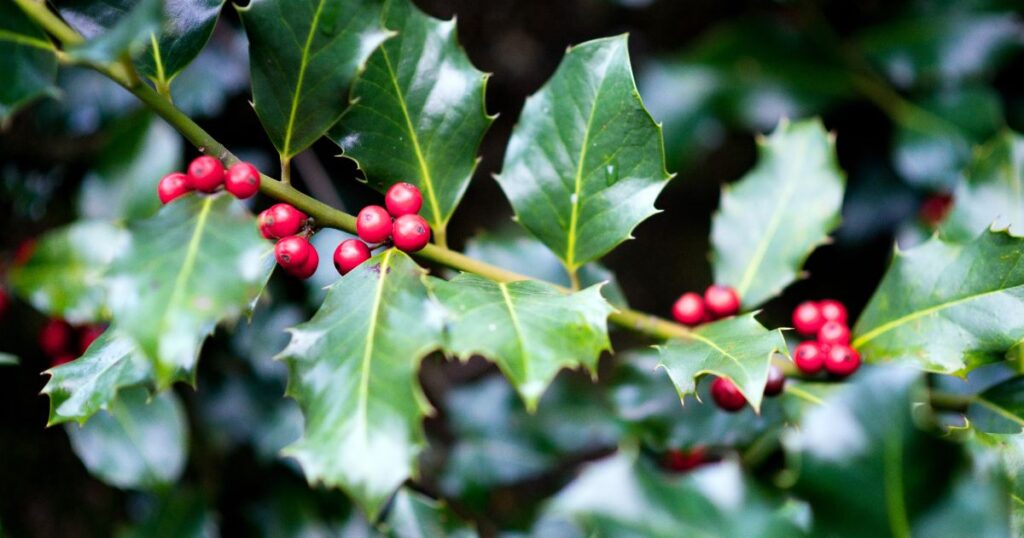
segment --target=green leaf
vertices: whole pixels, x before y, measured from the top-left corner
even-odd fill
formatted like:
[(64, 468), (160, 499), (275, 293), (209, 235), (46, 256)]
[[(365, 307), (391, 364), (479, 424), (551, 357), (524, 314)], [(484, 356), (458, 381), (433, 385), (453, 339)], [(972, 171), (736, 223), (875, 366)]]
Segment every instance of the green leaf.
[[(956, 490), (964, 455), (960, 446), (917, 430), (911, 412), (913, 403), (923, 394), (923, 385), (920, 373), (904, 368), (863, 368), (847, 383), (825, 399), (824, 404), (808, 409), (798, 426), (784, 438), (791, 473), (796, 479), (794, 491), (810, 503), (813, 513), (814, 536), (958, 536), (955, 532), (923, 533), (923, 529), (933, 529), (935, 514), (954, 510)], [(973, 521), (978, 527), (1008, 525), (1008, 514), (997, 514), (995, 519)]]
[(661, 349), (661, 362), (659, 366), (665, 369), (675, 385), (680, 398), (695, 391), (696, 386), (695, 377), (704, 374), (713, 374), (731, 379), (753, 408), (759, 411), (772, 357), (776, 353), (788, 354), (785, 341), (780, 330), (767, 330), (754, 319), (754, 313), (702, 325), (693, 330), (691, 337), (670, 340)]
[[(539, 241), (525, 232), (521, 226), (505, 225), (496, 230), (483, 232), (468, 240), (464, 249), (465, 255), (535, 279), (569, 288), (571, 281), (558, 258)], [(579, 278), (581, 286), (586, 287), (605, 282), (601, 289), (602, 295), (612, 304), (618, 307), (628, 306), (625, 295), (618, 283), (615, 274), (598, 262), (593, 262), (579, 268)]]
[(891, 266), (854, 328), (853, 346), (870, 362), (890, 361), (911, 364), (928, 371), (943, 373), (960, 373), (980, 365), (1002, 359), (1008, 350), (1024, 338), (1024, 239), (999, 231), (987, 231), (971, 242), (963, 245), (949, 243), (938, 238), (905, 252), (897, 252)]
[(14, 366), (20, 364), (20, 359), (15, 355), (8, 353), (4, 352), (0, 352), (0, 366)]
[(1024, 433), (1024, 377), (1017, 376), (991, 386), (973, 397), (971, 402), (968, 406), (967, 415), (974, 427), (982, 431), (994, 433), (1008, 433), (1019, 434)]
[(38, 97), (45, 95), (54, 95), (57, 67), (56, 49), (45, 33), (35, 25), (13, 1), (0, 2), (0, 72), (4, 73), (4, 82), (0, 87), (0, 124), (5, 124), (14, 113)]
[(114, 259), (128, 248), (130, 241), (128, 232), (116, 225), (101, 221), (83, 220), (48, 232), (38, 239), (31, 257), (23, 264), (13, 266), (9, 275), (11, 289), (38, 310), (49, 316), (65, 318), (72, 323), (95, 322), (108, 315), (106, 293), (103, 275)]
[(343, 488), (364, 510), (373, 521), (389, 496), (414, 472), (414, 461), (424, 442), (421, 419), (431, 409), (421, 392), (416, 379), (420, 358), (441, 346), (442, 317), (429, 299), (423, 271), (406, 254), (390, 248), (360, 266), (330, 287), (323, 305), (311, 320), (292, 329), (292, 341), (279, 356), (289, 367), (288, 395), (298, 400), (306, 419), (303, 437), (283, 452), (299, 461), (309, 481)]
[(238, 317), (261, 293), (273, 267), (270, 245), (258, 232), (255, 220), (239, 201), (227, 194), (211, 196), (189, 195), (163, 207), (155, 217), (133, 224), (131, 246), (113, 265), (108, 276), (109, 298), (114, 324), (138, 343), (139, 348), (154, 365), (158, 387), (164, 388), (174, 381), (192, 378), (202, 342), (219, 321)]
[(146, 389), (139, 387), (122, 392), (106, 412), (96, 415), (83, 426), (68, 424), (66, 428), (73, 449), (90, 473), (110, 485), (124, 489), (153, 489), (175, 482), (181, 475), (187, 458), (188, 432), (184, 409), (174, 393), (163, 393), (152, 398)]
[(50, 396), (49, 425), (72, 421), (83, 424), (98, 411), (111, 409), (121, 389), (138, 385), (152, 385), (154, 380), (152, 367), (144, 355), (139, 352), (136, 343), (115, 327), (109, 327), (89, 348), (82, 357), (46, 371), (50, 378), (41, 392)]
[(136, 63), (140, 73), (149, 78), (159, 87), (168, 85), (185, 67), (195, 59), (206, 44), (212, 34), (222, 7), (225, 0), (163, 0), (163, 23), (158, 34), (150, 34), (145, 54), (139, 56)]
[(78, 61), (100, 64), (114, 62), (126, 54), (134, 56), (142, 51), (150, 41), (151, 35), (159, 31), (163, 16), (163, 0), (66, 0), (61, 2), (58, 8), (62, 17), (86, 38), (85, 42), (69, 47), (67, 51), (70, 57)]
[(1018, 233), (1024, 231), (1024, 161), (1024, 137), (1007, 130), (988, 143), (976, 150), (970, 166), (956, 188), (953, 207), (940, 230), (942, 237), (950, 241), (967, 242), (992, 225), (1002, 228), (1009, 228)]
[(347, 104), (346, 95), (350, 82), (372, 53), (389, 35), (381, 24), (382, 0), (252, 0), (247, 7), (238, 9), (249, 38), (254, 107), (272, 142), (285, 161), (302, 151), (323, 135), (339, 119)]
[(706, 467), (682, 477), (665, 474), (634, 454), (620, 453), (588, 465), (580, 476), (554, 498), (531, 535), (545, 538), (598, 536), (667, 538), (685, 536), (722, 536), (795, 537), (804, 535), (782, 509), (781, 504), (768, 496), (745, 478), (737, 462), (726, 462)]
[(558, 256), (570, 272), (600, 257), (628, 238), (636, 225), (657, 211), (652, 204), (671, 176), (665, 171), (665, 156), (661, 129), (644, 107), (634, 82), (625, 35), (588, 42), (569, 49), (557, 71), (541, 90), (528, 99), (507, 148), (502, 173), (497, 179), (516, 211), (516, 219)]
[(382, 21), (388, 29), (397, 31), (397, 36), (386, 41), (369, 59), (365, 70), (358, 75), (352, 86), (353, 103), (330, 135), (364, 172), (370, 185), (382, 192), (395, 183), (408, 182), (417, 185), (425, 196), (421, 214), (431, 225), (435, 235), (442, 234), (467, 187), (478, 162), (477, 149), (493, 118), (486, 114), (484, 97), (487, 75), (474, 68), (458, 44), (454, 20), (441, 21), (425, 15), (408, 0), (387, 0)]
[(180, 136), (167, 124), (151, 115), (131, 115), (113, 128), (110, 137), (97, 157), (93, 167), (84, 179), (78, 200), (79, 212), (83, 217), (110, 220), (135, 220), (148, 217), (155, 213), (161, 206), (157, 191), (158, 181), (165, 175), (180, 169), (182, 165), (183, 144)]
[(777, 295), (799, 276), (805, 260), (816, 247), (827, 241), (828, 234), (839, 225), (844, 185), (844, 178), (837, 161), (834, 139), (817, 119), (793, 123), (783, 120), (772, 135), (758, 140), (759, 158), (758, 165), (737, 183), (727, 187), (722, 196), (719, 211), (713, 219), (711, 236), (714, 249), (713, 259), (715, 282), (733, 286), (740, 295), (744, 308), (748, 310)]
[(438, 537), (469, 538), (478, 536), (466, 523), (462, 521), (441, 502), (402, 487), (397, 493), (391, 505), (387, 519), (387, 536), (400, 538)]
[(173, 494), (165, 494), (155, 498), (148, 499), (149, 503), (139, 503), (138, 511), (143, 513), (142, 520), (127, 528), (121, 529), (116, 534), (117, 538), (141, 538), (164, 537), (187, 538), (215, 538), (221, 535), (218, 529), (217, 516), (210, 509), (204, 496), (196, 491), (183, 487), (173, 489)]
[(533, 411), (547, 386), (561, 369), (583, 366), (596, 376), (597, 361), (602, 351), (611, 349), (607, 331), (607, 317), (614, 310), (603, 298), (597, 285), (568, 296), (549, 284), (532, 281), (498, 283), (479, 276), (464, 273), (449, 281), (431, 279), (430, 286), (435, 296), (448, 312), (445, 348), (447, 352), (467, 360), (475, 354), (480, 354), (495, 362), (520, 393), (529, 409)]

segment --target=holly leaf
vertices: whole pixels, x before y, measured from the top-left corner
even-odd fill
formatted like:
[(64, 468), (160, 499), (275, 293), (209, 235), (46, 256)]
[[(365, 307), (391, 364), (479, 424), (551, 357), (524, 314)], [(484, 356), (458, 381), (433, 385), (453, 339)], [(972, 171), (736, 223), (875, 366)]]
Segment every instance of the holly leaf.
[(154, 489), (176, 482), (184, 469), (187, 457), (188, 432), (184, 409), (174, 393), (166, 392), (151, 398), (146, 388), (137, 387), (122, 392), (106, 411), (96, 415), (83, 426), (68, 424), (66, 428), (73, 450), (89, 472), (107, 484), (124, 489)]
[(389, 496), (414, 472), (414, 461), (424, 442), (421, 418), (432, 409), (420, 392), (416, 377), (421, 357), (441, 346), (442, 317), (429, 299), (423, 271), (406, 254), (390, 248), (366, 262), (330, 287), (324, 303), (311, 320), (291, 329), (292, 340), (279, 356), (290, 368), (287, 394), (299, 402), (306, 420), (303, 437), (283, 452), (299, 461), (309, 481), (343, 488), (364, 510), (373, 521)]
[(12, 266), (8, 280), (11, 289), (38, 310), (49, 316), (63, 318), (73, 323), (95, 322), (108, 315), (103, 275), (114, 259), (129, 247), (130, 233), (118, 226), (104, 221), (84, 220), (48, 232), (37, 240), (31, 257), (25, 263)]
[(252, 0), (247, 7), (237, 8), (249, 38), (254, 108), (275, 147), (285, 161), (306, 148), (323, 135), (339, 119), (347, 104), (346, 96), (350, 82), (372, 53), (389, 35), (381, 23), (382, 0)]
[(703, 467), (682, 477), (660, 472), (648, 462), (631, 453), (621, 452), (605, 459), (589, 464), (581, 474), (553, 499), (531, 535), (548, 537), (623, 536), (634, 537), (729, 536), (792, 537), (805, 535), (785, 512), (780, 502), (769, 497), (754, 484), (745, 479), (737, 462), (727, 462)]
[(600, 257), (628, 238), (636, 225), (656, 212), (653, 202), (671, 177), (665, 169), (665, 155), (661, 129), (644, 107), (635, 85), (625, 35), (588, 42), (569, 49), (557, 71), (541, 90), (528, 99), (508, 145), (501, 175), (496, 178), (513, 206), (518, 221), (555, 253), (571, 273), (583, 265)]
[(260, 236), (254, 218), (239, 201), (226, 194), (211, 196), (188, 195), (166, 206), (152, 218), (132, 224), (132, 245), (112, 266), (107, 278), (109, 298), (114, 324), (135, 341), (154, 366), (158, 388), (165, 388), (175, 380), (192, 378), (202, 342), (221, 320), (237, 318), (260, 295), (273, 267), (273, 259), (268, 242)]
[(0, 4), (0, 72), (5, 73), (4, 85), (0, 85), (0, 124), (5, 124), (11, 116), (23, 107), (42, 95), (55, 95), (56, 91), (54, 85), (56, 81), (57, 67), (56, 49), (45, 33), (32, 22), (14, 2), (5, 1)]
[[(518, 226), (508, 225), (492, 231), (486, 231), (475, 236), (467, 241), (464, 250), (465, 255), (538, 280), (555, 284), (567, 288), (571, 286), (570, 278), (558, 258), (539, 241)], [(579, 278), (581, 286), (586, 287), (603, 283), (601, 294), (612, 304), (619, 307), (627, 307), (628, 303), (614, 273), (598, 262), (592, 262), (579, 268)]]
[(1018, 233), (1024, 232), (1024, 177), (1024, 137), (1007, 130), (975, 151), (971, 165), (958, 183), (954, 196), (954, 206), (940, 228), (941, 236), (949, 241), (966, 242), (972, 240), (987, 227), (1009, 228)]
[(913, 365), (924, 370), (941, 373), (962, 373), (979, 365), (1001, 360), (1012, 347), (1024, 338), (1024, 240), (1006, 232), (988, 230), (971, 242), (963, 245), (950, 243), (938, 238), (905, 252), (898, 252), (880, 285), (855, 326), (852, 345), (870, 362), (889, 361)]
[(185, 486), (174, 488), (173, 494), (161, 495), (149, 499), (149, 503), (143, 505), (142, 518), (130, 526), (118, 530), (115, 538), (148, 538), (156, 536), (172, 536), (178, 538), (212, 538), (220, 535), (217, 522), (219, 518), (210, 507), (204, 494)]
[(212, 34), (222, 7), (225, 0), (163, 0), (163, 22), (159, 32), (151, 34), (145, 53), (139, 56), (135, 63), (141, 74), (152, 80), (158, 87), (168, 86), (173, 79), (198, 56)]
[(532, 281), (498, 283), (479, 276), (464, 273), (449, 281), (431, 279), (430, 286), (435, 297), (448, 311), (445, 344), (445, 351), (467, 360), (472, 356), (478, 354), (493, 360), (518, 390), (530, 411), (535, 411), (538, 401), (549, 383), (561, 369), (583, 366), (596, 376), (597, 361), (602, 351), (611, 349), (607, 331), (607, 317), (614, 310), (603, 298), (597, 285), (568, 296), (549, 284)]
[(736, 183), (726, 188), (722, 196), (719, 210), (712, 222), (713, 263), (715, 282), (731, 285), (738, 291), (745, 309), (750, 309), (777, 295), (798, 277), (803, 264), (814, 249), (828, 240), (828, 235), (839, 225), (844, 186), (844, 178), (837, 161), (834, 139), (824, 128), (819, 119), (792, 123), (783, 120), (772, 135), (758, 140), (759, 160), (757, 166)]
[(164, 175), (180, 169), (183, 146), (181, 137), (167, 124), (149, 114), (131, 116), (114, 126), (104, 147), (98, 155), (93, 167), (85, 176), (78, 199), (79, 213), (84, 217), (109, 220), (134, 220), (151, 216), (162, 206), (157, 193), (158, 182)]
[(1024, 376), (1015, 376), (985, 389), (974, 396), (968, 406), (967, 415), (974, 427), (979, 430), (990, 433), (996, 433), (1019, 434), (1024, 433)]
[(163, 17), (163, 0), (64, 0), (58, 7), (61, 16), (74, 28), (86, 38), (85, 42), (68, 47), (67, 52), (71, 58), (79, 61), (100, 64), (113, 62), (125, 55), (135, 56), (146, 47), (154, 33), (159, 32)]
[(776, 353), (789, 354), (781, 330), (768, 330), (755, 320), (752, 313), (702, 325), (693, 330), (690, 337), (670, 340), (660, 348), (661, 360), (658, 366), (664, 368), (675, 385), (680, 398), (695, 392), (697, 375), (712, 374), (731, 379), (753, 408), (759, 411), (772, 357)]
[(425, 15), (409, 0), (387, 0), (382, 16), (384, 26), (397, 32), (397, 36), (386, 41), (369, 59), (365, 70), (356, 77), (352, 87), (353, 102), (330, 135), (342, 148), (346, 156), (357, 162), (371, 186), (383, 192), (397, 182), (409, 182), (419, 187), (425, 197), (421, 214), (431, 225), (435, 237), (443, 237), (446, 225), (466, 190), (478, 162), (477, 149), (493, 118), (486, 113), (484, 97), (487, 75), (475, 69), (458, 43), (454, 21), (441, 21)]
[(83, 424), (98, 411), (110, 409), (116, 401), (120, 390), (137, 385), (152, 385), (154, 380), (152, 366), (133, 341), (116, 327), (108, 327), (80, 358), (45, 371), (50, 378), (41, 393), (50, 396), (50, 408), (48, 426), (71, 421)]
[(462, 521), (441, 502), (404, 488), (398, 491), (391, 505), (387, 519), (387, 536), (398, 538), (441, 537), (466, 538), (478, 536), (469, 525)]

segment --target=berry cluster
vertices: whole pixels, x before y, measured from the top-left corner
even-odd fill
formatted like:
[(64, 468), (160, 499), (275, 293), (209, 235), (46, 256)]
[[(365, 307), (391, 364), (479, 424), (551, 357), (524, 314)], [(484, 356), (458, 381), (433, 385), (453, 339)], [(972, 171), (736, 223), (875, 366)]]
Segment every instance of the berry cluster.
[(312, 276), (319, 265), (319, 255), (306, 237), (311, 233), (308, 215), (286, 203), (278, 203), (261, 212), (258, 217), (259, 229), (264, 238), (278, 240), (274, 250), (277, 262), (286, 272), (300, 279), (306, 279)]
[(847, 310), (841, 302), (833, 300), (823, 300), (818, 302), (806, 301), (797, 306), (793, 313), (793, 323), (797, 332), (805, 336), (814, 336), (815, 340), (806, 341), (799, 344), (793, 354), (794, 363), (799, 370), (805, 374), (812, 375), (819, 373), (823, 368), (827, 373), (837, 377), (846, 377), (855, 372), (860, 365), (860, 356), (850, 345), (850, 331), (847, 324)]
[(260, 174), (253, 165), (245, 162), (236, 163), (226, 170), (219, 160), (211, 156), (203, 155), (193, 160), (188, 166), (187, 173), (175, 172), (164, 176), (158, 184), (158, 194), (162, 203), (166, 204), (192, 191), (212, 193), (222, 186), (230, 193), (240, 199), (250, 198), (258, 192), (260, 184)]
[(693, 292), (684, 293), (673, 305), (672, 313), (675, 320), (684, 325), (693, 326), (734, 315), (739, 312), (740, 304), (740, 299), (736, 291), (731, 287), (719, 285), (711, 285), (705, 291), (703, 295)]
[[(711, 395), (716, 404), (722, 409), (729, 412), (737, 412), (746, 405), (747, 400), (732, 381), (723, 377), (716, 377), (711, 386)], [(767, 381), (764, 390), (764, 396), (773, 397), (782, 393), (785, 385), (785, 376), (782, 370), (777, 365), (772, 364), (769, 369)]]
[(89, 347), (105, 330), (105, 326), (99, 325), (85, 325), (77, 327), (72, 326), (64, 320), (55, 318), (48, 321), (44, 324), (39, 333), (38, 338), (40, 349), (51, 359), (51, 366), (55, 367), (73, 361), (76, 357), (84, 354)]
[(405, 182), (396, 184), (389, 188), (385, 195), (385, 207), (374, 205), (364, 207), (357, 215), (356, 229), (359, 239), (351, 239), (341, 242), (334, 253), (334, 264), (340, 274), (345, 275), (370, 257), (371, 245), (375, 247), (390, 242), (399, 249), (406, 252), (415, 252), (425, 247), (430, 240), (431, 230), (429, 225), (419, 214), (423, 201), (422, 194), (416, 186)]

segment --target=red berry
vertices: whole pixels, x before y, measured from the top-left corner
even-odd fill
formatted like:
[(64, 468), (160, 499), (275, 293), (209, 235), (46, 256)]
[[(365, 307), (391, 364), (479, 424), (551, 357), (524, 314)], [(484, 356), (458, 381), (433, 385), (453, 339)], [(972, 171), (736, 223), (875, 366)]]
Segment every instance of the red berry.
[(258, 170), (252, 164), (245, 162), (239, 162), (231, 166), (227, 171), (224, 181), (225, 187), (227, 191), (239, 199), (246, 199), (251, 197), (258, 192), (260, 184), (260, 175)]
[(663, 460), (664, 467), (671, 471), (678, 472), (685, 472), (693, 469), (708, 461), (706, 452), (703, 447), (698, 446), (688, 451), (675, 449), (667, 451), (664, 455)]
[(86, 351), (99, 336), (102, 335), (106, 328), (101, 325), (88, 325), (79, 330), (79, 351), (80, 355), (84, 355)]
[(827, 345), (847, 345), (850, 341), (850, 330), (842, 323), (835, 320), (824, 323), (818, 333), (818, 339), (819, 343)]
[(819, 343), (812, 341), (807, 341), (798, 345), (794, 351), (793, 355), (793, 359), (796, 366), (800, 371), (806, 374), (811, 375), (818, 373), (822, 369), (825, 354), (825, 350)]
[(792, 319), (795, 329), (801, 334), (810, 336), (817, 333), (826, 320), (823, 318), (818, 304), (812, 301), (806, 301), (801, 303), (794, 309)]
[(846, 345), (832, 345), (828, 351), (824, 360), (824, 366), (827, 371), (834, 376), (845, 377), (850, 375), (856, 371), (859, 367), (861, 362), (859, 354), (853, 349)]
[(9, 298), (6, 289), (0, 286), (0, 318), (2, 318), (6, 312), (9, 306)]
[(700, 324), (704, 320), (705, 314), (705, 307), (703, 298), (699, 294), (692, 292), (687, 292), (680, 296), (678, 300), (674, 303), (672, 311), (675, 320), (683, 324), (691, 326)]
[(785, 382), (785, 376), (781, 368), (773, 364), (770, 367), (764, 392), (764, 396), (776, 396), (782, 393)]
[(212, 156), (204, 155), (195, 159), (189, 164), (188, 171), (188, 180), (191, 188), (204, 192), (210, 193), (215, 191), (224, 181), (224, 168), (221, 162)]
[(286, 269), (288, 273), (297, 278), (304, 279), (310, 278), (316, 271), (319, 265), (319, 256), (315, 249), (310, 248), (308, 256), (304, 265), (298, 268)]
[(818, 306), (819, 310), (824, 321), (836, 321), (845, 325), (848, 320), (847, 311), (844, 305), (838, 301), (830, 299), (819, 301)]
[(286, 269), (302, 269), (306, 263), (309, 257), (311, 252), (316, 251), (313, 247), (305, 238), (297, 236), (289, 236), (279, 240), (275, 246), (275, 257), (278, 263)]
[(72, 355), (61, 355), (54, 358), (51, 362), (51, 367), (56, 367), (73, 361), (77, 358)]
[(385, 196), (385, 204), (388, 212), (396, 218), (405, 215), (417, 214), (421, 209), (423, 200), (420, 190), (415, 186), (409, 183), (401, 182), (394, 185), (389, 188)]
[(29, 261), (34, 254), (37, 245), (35, 237), (22, 241), (17, 247), (14, 255), (13, 264), (17, 266), (23, 265)]
[(66, 322), (59, 319), (51, 319), (41, 329), (39, 335), (39, 341), (40, 347), (45, 354), (50, 356), (55, 357), (65, 354), (69, 351), (72, 337), (72, 327)]
[(295, 235), (303, 228), (307, 219), (306, 215), (289, 204), (285, 203), (278, 203), (263, 212), (260, 217), (260, 227), (265, 237), (278, 239), (290, 236)]
[(158, 197), (164, 205), (190, 192), (189, 180), (186, 175), (179, 172), (175, 172), (165, 176), (158, 182)]
[(930, 196), (924, 200), (919, 211), (919, 217), (926, 225), (932, 228), (937, 227), (945, 218), (953, 204), (953, 200), (952, 195), (945, 193), (939, 193)]
[(391, 234), (393, 225), (391, 216), (386, 209), (380, 206), (372, 205), (364, 207), (358, 214), (356, 226), (358, 235), (364, 241), (368, 243), (375, 244), (384, 242)]
[(334, 253), (333, 258), (334, 264), (338, 272), (343, 276), (371, 257), (370, 250), (366, 244), (359, 240), (355, 239), (348, 239), (339, 244)]
[(740, 303), (740, 299), (736, 291), (732, 287), (717, 285), (712, 285), (707, 288), (704, 294), (704, 299), (706, 307), (716, 318), (721, 318), (730, 316), (735, 314), (739, 311)]
[(711, 388), (711, 393), (714, 400), (718, 406), (724, 410), (731, 412), (735, 412), (743, 408), (746, 403), (746, 399), (733, 382), (726, 378), (722, 377), (718, 377), (713, 382)]
[(421, 249), (429, 242), (431, 230), (427, 222), (418, 215), (408, 214), (396, 218), (393, 225), (392, 237), (396, 247), (405, 252), (415, 252)]

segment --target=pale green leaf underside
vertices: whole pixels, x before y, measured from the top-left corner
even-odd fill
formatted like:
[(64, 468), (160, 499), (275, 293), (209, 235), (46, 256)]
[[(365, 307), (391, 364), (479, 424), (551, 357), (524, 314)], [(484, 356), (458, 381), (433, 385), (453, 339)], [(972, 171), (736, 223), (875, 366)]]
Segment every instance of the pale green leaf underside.
[(247, 7), (238, 9), (250, 41), (250, 61), (254, 107), (272, 142), (283, 158), (287, 159), (305, 149), (323, 135), (339, 118), (347, 105), (348, 85), (370, 55), (389, 35), (380, 23), (383, 0), (253, 0)]
[(653, 203), (670, 176), (665, 169), (665, 157), (661, 130), (644, 107), (635, 84), (629, 59), (626, 35), (584, 43), (569, 50), (555, 74), (539, 91), (528, 99), (508, 145), (501, 175), (497, 179), (515, 209), (517, 220), (556, 254), (570, 271), (600, 257), (631, 236), (634, 227), (656, 211)]
[(614, 310), (600, 295), (600, 285), (569, 295), (548, 284), (534, 281), (499, 283), (477, 276), (463, 273), (450, 281), (430, 279), (430, 287), (437, 299), (447, 310), (445, 350), (463, 359), (478, 354), (494, 361), (523, 397), (529, 409), (534, 410), (548, 384), (561, 369), (582, 365), (596, 376), (597, 361), (601, 352), (610, 348), (607, 330), (607, 317)]
[(660, 366), (666, 370), (681, 397), (695, 392), (696, 377), (703, 374), (713, 374), (731, 379), (743, 394), (754, 409), (759, 411), (772, 357), (776, 353), (787, 354), (787, 348), (780, 330), (766, 330), (754, 317), (752, 313), (703, 325), (694, 330), (691, 337), (670, 340), (660, 348), (661, 356)]
[(907, 363), (929, 371), (944, 373), (959, 373), (979, 365), (1002, 359), (1006, 352), (1024, 338), (1024, 240), (1002, 231), (985, 231), (973, 241), (964, 245), (949, 243), (937, 238), (906, 252), (898, 252), (886, 275), (855, 326), (853, 345), (869, 362), (891, 361)]
[(381, 45), (368, 61), (365, 70), (358, 75), (352, 86), (353, 102), (329, 136), (342, 147), (346, 156), (358, 162), (370, 185), (382, 192), (397, 182), (407, 182), (417, 185), (425, 196), (421, 214), (435, 230), (443, 230), (462, 197), (476, 168), (478, 145), (493, 119), (486, 114), (484, 99), (487, 75), (474, 68), (458, 44), (454, 21), (441, 21), (425, 15), (408, 0), (387, 0), (383, 16), (384, 25), (398, 34)]
[(423, 272), (406, 254), (391, 248), (366, 262), (331, 286), (322, 306), (310, 321), (291, 329), (292, 340), (279, 357), (289, 365), (289, 393), (300, 405), (306, 420), (303, 437), (284, 450), (299, 461), (309, 481), (343, 488), (373, 519), (396, 488), (414, 473), (414, 461), (424, 441), (421, 419), (430, 408), (420, 392), (416, 376), (421, 358), (442, 345), (442, 314), (429, 299)]
[(239, 317), (261, 293), (273, 267), (271, 245), (259, 235), (254, 217), (240, 203), (228, 194), (201, 196), (192, 194), (179, 199), (161, 209), (154, 217), (136, 223), (131, 227), (132, 241), (126, 252), (115, 261), (107, 277), (108, 298), (114, 325), (137, 343), (140, 350), (154, 364), (158, 386), (165, 387), (175, 380), (192, 377), (202, 342), (218, 322)]
[(971, 240), (988, 227), (1008, 228), (1017, 235), (1024, 233), (1024, 137), (1010, 131), (1006, 131), (976, 150), (971, 165), (958, 183), (953, 199), (955, 204), (940, 229), (941, 236), (949, 241), (966, 242)]
[(712, 222), (713, 261), (715, 282), (736, 288), (747, 311), (778, 294), (798, 277), (805, 260), (816, 247), (826, 241), (829, 233), (838, 226), (844, 186), (843, 175), (837, 164), (834, 140), (817, 119), (793, 123), (783, 120), (772, 135), (758, 141), (759, 156), (758, 165), (738, 182), (725, 188), (719, 210)]
[(73, 323), (97, 322), (107, 314), (106, 296), (103, 275), (114, 258), (126, 249), (130, 241), (130, 233), (118, 226), (104, 221), (84, 220), (48, 232), (37, 240), (32, 256), (23, 264), (13, 267), (9, 275), (10, 288), (38, 310), (50, 316), (64, 318)]

